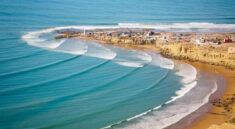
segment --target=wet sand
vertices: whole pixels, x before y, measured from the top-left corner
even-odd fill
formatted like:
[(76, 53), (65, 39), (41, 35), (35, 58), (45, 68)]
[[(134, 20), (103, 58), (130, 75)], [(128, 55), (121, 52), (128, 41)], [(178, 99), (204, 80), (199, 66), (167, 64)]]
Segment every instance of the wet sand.
[[(226, 123), (227, 121), (230, 125), (229, 121), (233, 118), (235, 117), (235, 105), (234, 103), (230, 105), (231, 107), (231, 111), (229, 112), (224, 109), (224, 107), (220, 107), (214, 106), (213, 107), (211, 111), (205, 114), (204, 118), (195, 124), (190, 127), (190, 129), (207, 129), (208, 127), (215, 128), (213, 127), (218, 127), (218, 129), (220, 125)], [(221, 99), (224, 100), (225, 100), (232, 97), (235, 93), (235, 71), (227, 69), (221, 66), (216, 66), (205, 64), (203, 64), (199, 62), (195, 62), (183, 61), (192, 65), (199, 70), (200, 70), (211, 73), (216, 73), (224, 77), (224, 78), (226, 82), (226, 89)], [(227, 125), (229, 126), (228, 128), (233, 127), (231, 128), (235, 128), (235, 126), (231, 127), (233, 126)], [(218, 126), (215, 126), (216, 125)]]
[[(170, 127), (168, 128), (177, 129), (187, 128), (194, 129), (206, 129), (210, 127), (214, 129), (214, 125), (220, 125), (224, 123), (228, 122), (233, 118), (235, 117), (235, 105), (233, 102), (232, 106), (232, 110), (231, 112), (227, 112), (223, 107), (212, 106), (212, 105), (213, 104), (209, 103), (200, 108), (196, 111)], [(220, 98), (223, 100), (227, 100), (225, 99), (230, 98), (235, 94), (235, 70), (226, 69), (225, 67), (212, 65), (199, 62), (193, 62), (185, 60), (173, 60), (176, 62), (182, 62), (190, 64), (200, 71), (208, 72), (208, 73), (221, 75), (217, 80), (218, 88), (216, 92), (210, 97), (210, 101)], [(113, 44), (114, 46), (138, 49), (143, 50), (151, 50), (159, 53), (159, 49), (152, 45), (127, 45)], [(230, 122), (229, 125), (225, 125), (230, 127), (231, 127)], [(222, 81), (225, 80), (225, 82)], [(222, 77), (223, 79), (220, 78)], [(191, 120), (194, 119), (193, 121)]]
[[(184, 128), (197, 129), (205, 129), (209, 128), (214, 129), (220, 129), (219, 127), (220, 125), (226, 123), (227, 128), (231, 128), (230, 127), (235, 129), (235, 126), (230, 123), (229, 123), (232, 118), (235, 118), (235, 103), (230, 104), (231, 109), (229, 112), (222, 107), (214, 106), (213, 107), (211, 103), (208, 103), (200, 108), (196, 111), (170, 127), (168, 128), (180, 129)], [(218, 88), (217, 92), (212, 95), (211, 94), (210, 101), (211, 101), (216, 98), (216, 99), (221, 97), (221, 100), (225, 100), (231, 98), (234, 94), (235, 96), (235, 70), (228, 69), (222, 66), (217, 66), (203, 63), (199, 62), (194, 62), (186, 60), (176, 60), (172, 59), (176, 62), (182, 62), (190, 64), (196, 68), (197, 70), (220, 75), (225, 79), (224, 83), (220, 81), (221, 79), (222, 78), (218, 78)], [(107, 44), (109, 45), (128, 48), (143, 50), (151, 50), (155, 52), (160, 52), (160, 50), (153, 45), (133, 45), (113, 44)], [(103, 44), (107, 43), (95, 40), (92, 40), (93, 41), (99, 42)], [(91, 40), (90, 38), (84, 38), (82, 39)], [(226, 91), (223, 93), (224, 89)], [(223, 88), (226, 87), (226, 90)], [(193, 117), (197, 117), (196, 119)], [(193, 121), (191, 120), (194, 119)], [(219, 128), (214, 128), (217, 127)]]

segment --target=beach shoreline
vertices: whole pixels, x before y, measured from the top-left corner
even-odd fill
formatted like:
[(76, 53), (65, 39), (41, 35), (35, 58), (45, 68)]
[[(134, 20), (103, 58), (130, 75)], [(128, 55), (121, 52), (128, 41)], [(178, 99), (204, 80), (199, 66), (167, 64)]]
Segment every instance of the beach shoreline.
[[(217, 36), (211, 39), (208, 39), (209, 42), (204, 45), (200, 44), (187, 43), (183, 40), (174, 40), (164, 43), (162, 42), (167, 40), (146, 39), (146, 37), (141, 37), (144, 39), (135, 38), (135, 33), (136, 34), (143, 36), (142, 31), (132, 32), (132, 31), (128, 32), (129, 36), (125, 35), (124, 39), (121, 35), (117, 37), (112, 34), (117, 34), (117, 30), (111, 30), (111, 32), (107, 30), (100, 30), (96, 31), (93, 31), (82, 34), (82, 32), (70, 31), (63, 31), (55, 37), (55, 39), (68, 38), (77, 38), (81, 40), (86, 40), (91, 41), (105, 45), (109, 45), (119, 47), (130, 49), (149, 50), (160, 54), (164, 57), (172, 59), (174, 62), (185, 63), (189, 64), (195, 67), (197, 70), (209, 73), (221, 75), (224, 79), (226, 84), (218, 82), (218, 90), (209, 98), (209, 102), (203, 106), (193, 113), (192, 113), (173, 125), (183, 126), (182, 121), (187, 122), (186, 118), (190, 118), (190, 116), (195, 116), (195, 112), (204, 110), (205, 113), (203, 113), (196, 118), (190, 125), (186, 125), (182, 128), (201, 129), (206, 129), (211, 127), (209, 126), (218, 126), (224, 123), (228, 123), (234, 120), (235, 122), (235, 89), (233, 86), (235, 83), (235, 77), (234, 52), (233, 50), (235, 46), (234, 44), (220, 44), (211, 43), (215, 40), (220, 42), (222, 37), (227, 34), (222, 33), (206, 34), (201, 34), (202, 38), (204, 36), (208, 37), (213, 36)], [(147, 33), (147, 35), (151, 33), (156, 33), (157, 35), (170, 36), (176, 34), (170, 33), (164, 33), (152, 32), (148, 30), (143, 30), (143, 33)], [(193, 38), (192, 37), (193, 34), (189, 33), (189, 37)], [(229, 47), (232, 47), (232, 51), (229, 52)], [(103, 34), (107, 34), (107, 36), (103, 36)], [(133, 32), (134, 36), (131, 36)], [(232, 32), (231, 35), (235, 35)], [(220, 37), (220, 39), (217, 38)], [(219, 102), (216, 101), (219, 100)]]
[[(216, 126), (223, 126), (224, 123), (225, 125), (230, 127), (230, 126), (234, 127), (234, 125), (229, 123), (230, 118), (231, 120), (231, 115), (230, 117), (222, 115), (218, 115), (220, 114), (224, 114), (224, 112), (229, 113), (224, 110), (223, 107), (220, 107), (212, 106), (212, 104), (208, 102), (208, 103), (201, 107), (196, 111), (192, 113), (176, 123), (166, 128), (168, 129), (172, 128), (173, 125), (178, 126), (180, 125), (182, 127), (182, 123), (187, 121), (186, 119), (194, 115), (199, 111), (199, 112), (204, 111), (195, 120), (191, 121), (191, 125), (186, 125), (182, 128), (198, 129), (205, 129), (210, 128)], [(171, 59), (175, 62), (187, 63), (195, 67), (197, 70), (220, 75), (223, 77), (226, 82), (218, 84), (218, 90), (214, 93), (211, 95), (209, 100), (211, 101), (214, 99), (220, 98), (224, 100), (228, 99), (229, 98), (235, 94), (235, 87), (232, 86), (235, 84), (235, 70), (228, 69), (223, 66), (218, 66), (204, 63), (197, 61), (183, 60), (166, 57)], [(95, 40), (88, 38), (83, 38), (81, 39), (93, 41), (105, 45), (110, 45), (118, 47), (121, 47), (129, 49), (148, 50), (150, 50), (157, 53), (161, 53), (161, 50), (153, 45), (138, 45), (118, 44), (109, 44), (104, 41)], [(235, 107), (234, 102), (231, 107)], [(233, 114), (234, 112), (235, 110), (233, 110)], [(160, 54), (163, 56), (165, 55)], [(225, 89), (226, 86), (226, 91)]]
[[(210, 112), (204, 114), (204, 116), (197, 122), (191, 125), (189, 129), (211, 129), (230, 128), (235, 128), (234, 123), (230, 120), (234, 119), (235, 114), (234, 116), (235, 111), (234, 108), (235, 108), (235, 104), (233, 103), (231, 103), (228, 110), (225, 110), (225, 107), (221, 106), (217, 106), (213, 105), (211, 110), (210, 111)], [(226, 102), (228, 99), (232, 99), (234, 97), (235, 91), (235, 86), (234, 88), (235, 80), (235, 72), (234, 70), (226, 69), (226, 68), (222, 66), (218, 66), (207, 64), (206, 64), (199, 62), (191, 62), (186, 60), (182, 60), (182, 62), (184, 62), (190, 64), (196, 68), (196, 69), (210, 73), (215, 73), (222, 76), (225, 80), (226, 89), (225, 90), (220, 98), (222, 102)], [(224, 86), (222, 85), (218, 85), (219, 88), (221, 88), (219, 86)]]

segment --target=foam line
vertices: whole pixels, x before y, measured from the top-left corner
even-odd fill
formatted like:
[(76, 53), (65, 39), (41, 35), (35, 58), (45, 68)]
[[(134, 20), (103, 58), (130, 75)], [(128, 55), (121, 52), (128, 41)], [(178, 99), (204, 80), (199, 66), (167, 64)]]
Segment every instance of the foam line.
[(146, 64), (147, 64), (151, 63), (152, 59), (152, 56), (145, 52), (141, 51), (132, 50), (128, 50), (128, 55), (124, 54), (126, 55), (118, 55), (118, 56), (114, 62), (120, 65), (130, 67), (142, 67)]
[[(182, 97), (187, 93), (193, 88), (195, 87), (197, 83), (196, 78), (197, 72), (195, 68), (188, 64), (181, 64), (175, 68), (179, 70), (176, 74), (183, 77), (182, 82), (184, 85), (180, 90), (176, 91), (176, 96), (172, 97), (170, 101), (165, 102), (165, 104), (168, 104), (173, 102)], [(154, 108), (142, 113), (130, 118), (126, 119), (126, 121), (130, 121), (134, 119), (136, 119), (142, 117), (151, 112), (159, 109), (162, 106), (156, 106), (158, 107), (154, 107)], [(105, 129), (110, 128), (114, 125), (110, 125), (108, 126), (103, 128)], [(114, 124), (115, 125), (123, 124), (122, 123), (122, 121), (119, 122)], [(214, 92), (217, 91), (213, 89), (212, 91)], [(163, 127), (158, 127), (159, 129)], [(133, 128), (137, 128), (139, 127), (135, 127)], [(167, 72), (166, 76), (168, 74)], [(165, 78), (164, 76), (163, 80)], [(216, 87), (217, 89), (217, 86), (215, 86)], [(198, 109), (200, 106), (197, 108)], [(216, 83), (214, 84), (216, 85)]]
[(177, 66), (178, 72), (176, 72), (176, 75), (182, 76), (183, 77), (182, 82), (183, 83), (188, 84), (186, 83), (190, 83), (195, 80), (197, 75), (197, 71), (194, 67), (190, 65), (185, 63), (182, 63)]
[(143, 67), (143, 65), (141, 63), (128, 61), (121, 61), (116, 63), (123, 66), (132, 67)]
[[(175, 32), (176, 31), (183, 32), (191, 31), (195, 31), (195, 29), (200, 32), (216, 32), (217, 29), (219, 33), (221, 31), (225, 32), (234, 31), (235, 29), (235, 24), (225, 24), (205, 23), (199, 23), (193, 22), (195, 23), (174, 23), (170, 24), (154, 23), (119, 23), (116, 25), (85, 26), (69, 26), (50, 28), (37, 31), (28, 32), (24, 35), (22, 37), (23, 41), (24, 40), (30, 45), (50, 50), (54, 50), (63, 44), (67, 39), (54, 40), (54, 37), (49, 37), (49, 39), (45, 38), (41, 38), (43, 37), (40, 35), (49, 34), (54, 34), (59, 32), (57, 31), (70, 30), (78, 30), (83, 31), (84, 29), (88, 30), (103, 29), (126, 29), (124, 28), (131, 29), (153, 29), (165, 31), (169, 31), (169, 29), (173, 28)], [(93, 53), (91, 52), (86, 55), (105, 59), (112, 59), (116, 57), (116, 54), (113, 52), (104, 47), (103, 46), (104, 51), (109, 52), (109, 54), (105, 53), (102, 55), (98, 55), (101, 53)], [(63, 50), (56, 50), (56, 51), (68, 53), (73, 54), (83, 54), (85, 53), (74, 52)], [(130, 66), (130, 63), (119, 63), (126, 65)], [(172, 65), (170, 65), (165, 68), (172, 68)], [(141, 65), (137, 65), (135, 66), (139, 66)]]
[(171, 60), (163, 57), (159, 54), (154, 53), (150, 53), (153, 55), (153, 60), (151, 64), (152, 65), (157, 66), (161, 68), (173, 70), (174, 68), (174, 62)]
[(117, 54), (115, 52), (108, 48), (98, 43), (90, 42), (85, 43), (88, 44), (88, 51), (85, 55), (87, 56), (100, 58), (102, 59), (111, 60), (115, 58)]
[[(147, 114), (156, 110), (157, 110), (163, 106), (158, 106), (154, 108), (142, 113), (135, 116), (127, 119), (125, 120), (124, 121), (128, 121), (127, 122), (138, 118), (142, 118), (139, 122), (134, 125), (128, 125), (131, 127), (122, 127), (122, 129), (133, 129), (131, 128), (140, 129), (146, 128), (151, 129), (156, 129), (154, 128), (161, 129), (162, 129), (167, 127), (177, 122), (189, 114), (195, 111), (203, 105), (209, 101), (209, 99), (210, 95), (214, 93), (217, 89), (217, 85), (218, 84), (214, 83), (214, 87), (211, 91), (203, 100), (203, 102), (197, 105), (191, 105), (192, 107), (187, 110), (187, 112), (179, 114), (180, 113), (173, 115), (169, 115), (167, 118), (166, 116), (163, 118), (159, 118), (160, 120), (158, 121), (162, 121), (163, 122), (159, 125), (155, 124), (157, 120), (159, 119), (154, 117), (156, 116), (146, 116)], [(111, 125), (107, 126), (102, 129), (107, 129), (111, 128), (115, 125), (115, 126), (119, 125), (123, 123), (123, 121), (121, 121)], [(173, 100), (169, 100), (171, 101), (166, 102), (166, 104), (168, 104)], [(180, 110), (179, 108), (178, 110)], [(167, 115), (166, 113), (165, 115)], [(141, 117), (145, 117), (143, 118)], [(149, 123), (150, 122), (152, 123)]]

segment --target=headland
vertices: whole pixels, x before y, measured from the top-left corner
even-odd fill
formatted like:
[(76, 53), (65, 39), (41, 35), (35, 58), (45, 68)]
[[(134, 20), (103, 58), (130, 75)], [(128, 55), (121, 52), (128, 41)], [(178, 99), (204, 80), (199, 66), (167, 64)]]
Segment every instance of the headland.
[(209, 72), (216, 73), (223, 76), (226, 81), (226, 90), (223, 95), (221, 99), (215, 99), (210, 101), (210, 104), (214, 106), (211, 111), (207, 112), (203, 115), (203, 119), (197, 122), (190, 127), (192, 129), (206, 129), (235, 128), (235, 118), (235, 42), (234, 44), (235, 37), (235, 33), (200, 33), (192, 32), (184, 33), (162, 32), (156, 32), (150, 29), (108, 29), (102, 30), (72, 30), (60, 31), (58, 35), (54, 37), (55, 39), (72, 38), (78, 38), (88, 40), (96, 41), (101, 43), (106, 44), (122, 47), (138, 49), (145, 50), (150, 50), (161, 53), (164, 56), (172, 59), (176, 61), (184, 62), (188, 63), (192, 65), (199, 70)]

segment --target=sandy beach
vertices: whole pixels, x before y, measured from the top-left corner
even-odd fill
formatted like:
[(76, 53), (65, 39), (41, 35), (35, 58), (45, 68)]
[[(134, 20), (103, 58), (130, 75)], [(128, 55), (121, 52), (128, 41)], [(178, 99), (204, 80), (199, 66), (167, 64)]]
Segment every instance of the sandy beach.
[[(212, 110), (208, 112), (204, 112), (202, 116), (198, 118), (194, 124), (190, 126), (190, 129), (230, 129), (235, 128), (235, 124), (231, 124), (231, 120), (234, 119), (235, 115), (235, 103), (233, 103), (229, 105), (229, 109), (230, 111), (225, 110), (223, 106), (219, 107), (218, 106), (214, 106), (213, 105)], [(226, 85), (225, 87), (226, 89), (222, 96), (221, 100), (224, 101), (233, 98), (235, 94), (235, 70), (228, 69), (222, 66), (219, 66), (207, 64), (199, 62), (195, 62), (187, 60), (179, 60), (173, 59), (175, 63), (176, 62), (181, 62), (190, 64), (196, 68), (197, 70), (207, 72), (214, 74), (218, 74), (222, 76), (225, 80)], [(115, 46), (129, 48), (143, 50), (150, 50), (159, 53), (160, 51), (161, 50), (153, 45), (131, 45), (111, 44)], [(210, 102), (209, 104), (205, 106), (212, 106)], [(106, 44), (105, 42), (101, 42), (101, 43)], [(99, 42), (101, 41), (97, 41), (95, 42)]]
[[(230, 108), (230, 112), (226, 111), (223, 107), (213, 106), (211, 111), (207, 113), (203, 112), (206, 113), (196, 121), (199, 121), (197, 122), (190, 127), (190, 129), (221, 129), (230, 129), (235, 128), (235, 125), (230, 123), (231, 119), (234, 119), (235, 115), (235, 103), (232, 103), (229, 108)], [(222, 76), (225, 80), (226, 85), (225, 87), (226, 89), (222, 96), (221, 100), (224, 101), (228, 99), (231, 99), (235, 94), (235, 70), (227, 69), (225, 67), (221, 66), (217, 66), (203, 63), (199, 62), (194, 62), (186, 60), (175, 60), (174, 58), (174, 62), (181, 62), (190, 64), (196, 68), (197, 70), (207, 72), (214, 74), (218, 74)], [(137, 46), (123, 45), (125, 46), (119, 45), (115, 45), (117, 46), (131, 48), (143, 50), (143, 49), (150, 50), (157, 52), (159, 52), (159, 49), (155, 47), (150, 45)], [(210, 106), (213, 104), (210, 104), (206, 106)], [(224, 85), (220, 85), (218, 86), (222, 86)], [(206, 109), (201, 109), (204, 110)]]
[[(190, 129), (221, 129), (230, 129), (235, 128), (235, 125), (231, 124), (230, 122), (235, 116), (235, 105), (234, 103), (230, 105), (230, 112), (226, 111), (224, 108), (224, 107), (213, 106), (211, 111), (199, 118), (200, 120), (191, 126)], [(226, 89), (222, 96), (222, 101), (224, 101), (228, 99), (231, 99), (235, 94), (235, 72), (234, 70), (226, 69), (225, 67), (221, 66), (217, 66), (203, 63), (199, 62), (194, 62), (186, 60), (176, 60), (174, 59), (175, 62), (181, 62), (190, 64), (196, 68), (197, 70), (202, 71), (208, 72), (213, 74), (215, 73), (220, 75), (225, 79), (226, 87), (225, 86)], [(159, 52), (159, 49), (155, 47), (150, 45), (138, 46), (131, 46), (128, 45), (124, 46), (120, 46), (123, 47), (138, 49), (141, 49), (152, 50), (156, 52)], [(206, 106), (210, 106), (212, 104), (210, 104)], [(218, 86), (222, 86), (224, 85), (220, 85)], [(119, 46), (121, 45), (116, 45)]]
[[(234, 123), (232, 124), (230, 123), (233, 118), (234, 120), (235, 114), (235, 105), (233, 102), (229, 107), (229, 112), (224, 109), (224, 107), (213, 106), (212, 111), (208, 113), (206, 113), (204, 118), (197, 123), (193, 125), (189, 128), (192, 129), (208, 129), (206, 128), (215, 129), (224, 129), (235, 128)], [(220, 66), (216, 66), (195, 62), (183, 61), (192, 65), (199, 70), (216, 73), (223, 76), (226, 81), (226, 91), (223, 93), (222, 100), (223, 101), (230, 99), (234, 96), (235, 92), (235, 71), (233, 70), (225, 69), (224, 67)]]
[[(77, 38), (94, 41), (105, 45), (109, 45), (134, 49), (145, 50), (150, 50), (159, 53), (168, 58), (172, 59), (176, 62), (181, 62), (190, 64), (195, 67), (199, 71), (206, 72), (208, 73), (221, 75), (225, 81), (223, 85), (218, 78), (218, 93), (216, 93), (210, 97), (210, 102), (199, 109), (193, 113), (194, 115), (188, 116), (179, 122), (169, 127), (170, 128), (176, 128), (174, 127), (180, 128), (183, 126), (182, 128), (198, 129), (205, 129), (209, 128), (212, 129), (216, 128), (220, 129), (220, 127), (225, 128), (235, 128), (234, 124), (235, 122), (235, 103), (234, 105), (235, 97), (235, 73), (233, 61), (233, 56), (227, 54), (227, 50), (230, 46), (234, 47), (234, 44), (212, 45), (209, 44), (200, 46), (200, 45), (180, 43), (182, 44), (173, 43), (169, 43), (165, 45), (160, 43), (152, 44), (145, 44), (121, 43), (105, 39), (97, 39), (91, 36), (77, 36), (70, 32), (65, 32), (66, 34), (69, 33), (68, 36), (73, 37), (73, 34)], [(186, 120), (190, 120), (195, 118), (190, 124), (184, 125), (184, 122), (190, 122)], [(125, 38), (127, 39), (122, 42), (126, 42), (129, 38)], [(202, 112), (200, 115), (195, 113)], [(219, 36), (224, 34), (215, 34)], [(226, 62), (223, 62), (226, 56)], [(221, 55), (222, 52), (225, 55)], [(56, 38), (61, 38), (60, 36)], [(231, 61), (228, 59), (232, 59)], [(196, 120), (195, 116), (197, 116)], [(61, 37), (64, 38), (64, 36)]]
[(111, 129), (115, 128), (124, 129), (235, 129), (235, 0), (107, 0), (39, 0), (35, 1), (25, 0), (0, 0), (0, 63), (0, 129), (53, 129)]

